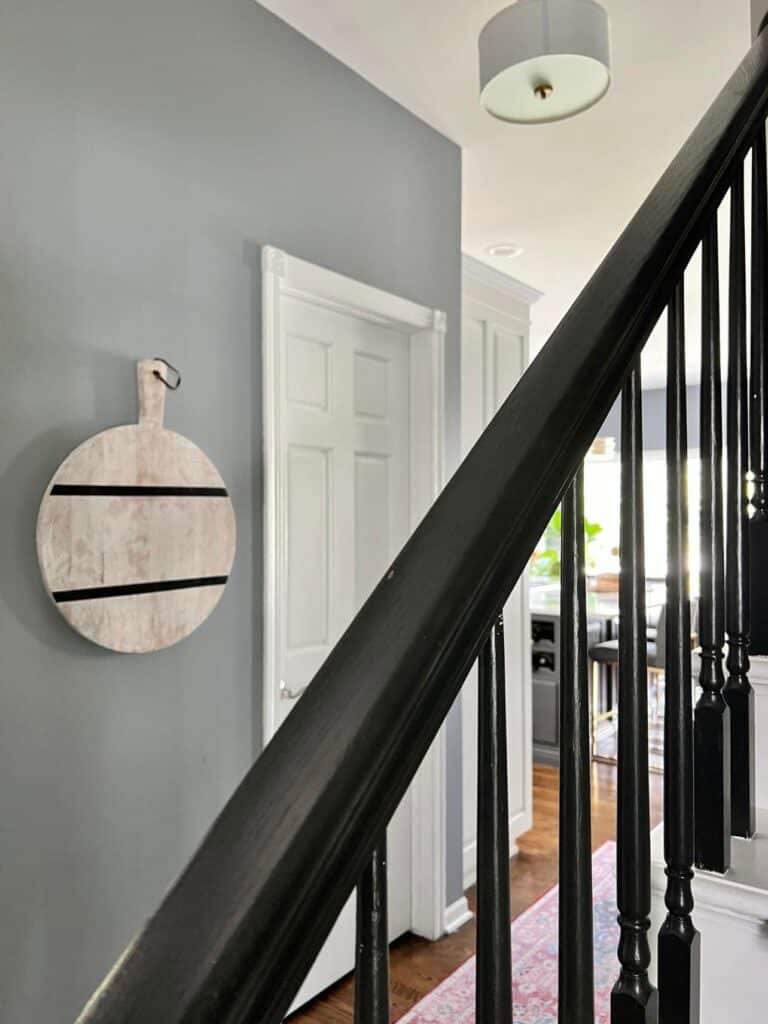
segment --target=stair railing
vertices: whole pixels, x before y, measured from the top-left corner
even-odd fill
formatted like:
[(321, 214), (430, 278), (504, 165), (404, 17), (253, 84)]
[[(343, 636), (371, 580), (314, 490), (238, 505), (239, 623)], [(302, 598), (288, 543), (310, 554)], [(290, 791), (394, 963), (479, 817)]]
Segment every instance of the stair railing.
[[(559, 501), (563, 498), (561, 809), (560, 1021), (593, 1022), (589, 761), (582, 461), (617, 396), (622, 395), (622, 521), (621, 528), (618, 849), (619, 964), (611, 1011), (613, 1024), (698, 1021), (699, 936), (692, 921), (693, 862), (720, 871), (728, 864), (731, 831), (748, 836), (754, 829), (752, 694), (748, 679), (747, 488), (750, 413), (761, 434), (752, 438), (753, 472), (762, 488), (765, 444), (766, 203), (765, 122), (768, 105), (768, 34), (762, 34), (332, 652), (297, 706), (240, 785), (176, 884), (82, 1013), (80, 1024), (275, 1024), (282, 1019), (343, 906), (358, 883), (357, 1013), (359, 1024), (383, 1024), (387, 1019), (385, 828), (479, 655), (479, 775), (477, 1021), (482, 1024), (511, 1021), (503, 633), (499, 613)], [(665, 845), (668, 915), (659, 938), (659, 993), (649, 981), (650, 873), (640, 353), (665, 306), (668, 310), (667, 454), (669, 531), (665, 751)], [(683, 283), (686, 265), (703, 241), (702, 431), (702, 692), (694, 715), (692, 704), (686, 472), (687, 449)], [(728, 488), (723, 499), (717, 247), (717, 208), (730, 190), (731, 212), (727, 420)], [(743, 164), (753, 154), (752, 398), (748, 401)], [(723, 506), (727, 508), (727, 555), (721, 562)], [(728, 637), (727, 681), (721, 658), (725, 630)]]

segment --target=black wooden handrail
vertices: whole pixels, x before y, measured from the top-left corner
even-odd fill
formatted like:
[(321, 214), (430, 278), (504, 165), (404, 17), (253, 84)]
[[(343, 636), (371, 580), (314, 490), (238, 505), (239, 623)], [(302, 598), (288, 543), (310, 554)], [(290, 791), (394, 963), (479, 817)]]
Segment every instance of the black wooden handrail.
[(178, 1024), (276, 1022), (282, 1018), (450, 708), (469, 669), (553, 511), (606, 416), (763, 121), (768, 107), (768, 37), (760, 37), (520, 382), (315, 677), (306, 694), (247, 775), (164, 902), (83, 1012), (81, 1024)]

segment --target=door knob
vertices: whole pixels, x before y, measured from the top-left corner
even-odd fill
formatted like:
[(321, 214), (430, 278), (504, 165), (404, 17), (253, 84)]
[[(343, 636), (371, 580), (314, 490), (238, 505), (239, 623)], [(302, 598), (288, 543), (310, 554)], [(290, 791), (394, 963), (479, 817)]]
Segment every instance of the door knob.
[(286, 700), (297, 700), (302, 696), (308, 687), (308, 684), (300, 687), (293, 691), (283, 679), (280, 680), (279, 690), (281, 699)]

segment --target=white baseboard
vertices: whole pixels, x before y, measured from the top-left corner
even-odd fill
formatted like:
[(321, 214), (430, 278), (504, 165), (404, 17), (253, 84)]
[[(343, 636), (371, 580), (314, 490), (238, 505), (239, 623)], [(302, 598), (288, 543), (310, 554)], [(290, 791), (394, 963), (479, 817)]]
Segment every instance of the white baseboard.
[(472, 920), (474, 916), (469, 908), (466, 897), (462, 897), (445, 909), (444, 922), (444, 927), (445, 933), (450, 934), (455, 932)]

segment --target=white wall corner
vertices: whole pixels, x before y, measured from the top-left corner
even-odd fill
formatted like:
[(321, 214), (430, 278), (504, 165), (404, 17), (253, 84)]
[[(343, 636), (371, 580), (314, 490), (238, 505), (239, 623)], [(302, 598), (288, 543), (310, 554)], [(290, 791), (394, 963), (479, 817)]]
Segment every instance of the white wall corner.
[(445, 909), (444, 924), (444, 930), (446, 934), (452, 934), (458, 930), (473, 919), (474, 915), (470, 909), (466, 897), (462, 897), (450, 905)]

